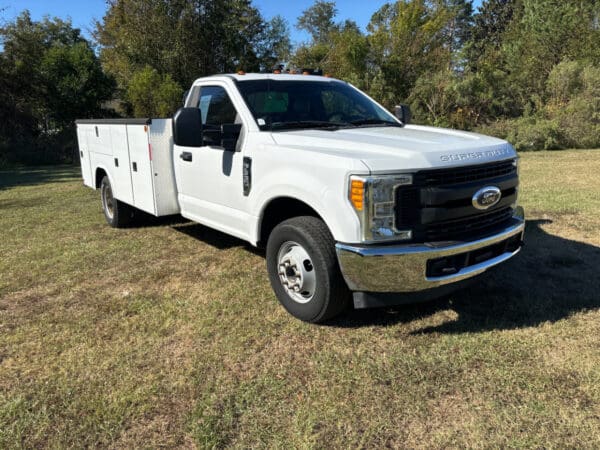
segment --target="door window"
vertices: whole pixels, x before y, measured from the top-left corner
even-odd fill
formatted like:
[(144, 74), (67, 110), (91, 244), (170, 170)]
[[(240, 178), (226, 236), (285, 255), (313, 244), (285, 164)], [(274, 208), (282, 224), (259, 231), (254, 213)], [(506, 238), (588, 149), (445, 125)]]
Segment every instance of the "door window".
[(217, 86), (202, 86), (198, 103), (201, 113), (203, 125), (213, 126), (219, 126), (223, 124), (231, 124), (236, 123), (237, 112), (226, 91), (223, 87)]

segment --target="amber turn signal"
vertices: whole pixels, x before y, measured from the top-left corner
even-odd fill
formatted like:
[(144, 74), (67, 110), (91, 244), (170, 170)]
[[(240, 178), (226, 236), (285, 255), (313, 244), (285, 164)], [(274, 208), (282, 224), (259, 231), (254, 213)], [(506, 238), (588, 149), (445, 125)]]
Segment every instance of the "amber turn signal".
[(364, 189), (365, 185), (364, 181), (360, 180), (351, 180), (349, 196), (351, 202), (354, 207), (357, 211), (362, 211), (364, 206)]

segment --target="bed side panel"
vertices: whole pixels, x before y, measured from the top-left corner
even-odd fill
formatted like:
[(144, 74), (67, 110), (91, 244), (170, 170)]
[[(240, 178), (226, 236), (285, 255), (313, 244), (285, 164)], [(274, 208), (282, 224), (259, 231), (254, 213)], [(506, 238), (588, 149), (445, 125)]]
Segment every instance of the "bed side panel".
[(158, 216), (179, 214), (180, 210), (177, 198), (177, 192), (172, 154), (173, 150), (172, 119), (153, 119), (149, 127), (149, 141), (151, 146), (152, 160), (151, 162), (152, 166), (155, 200)]

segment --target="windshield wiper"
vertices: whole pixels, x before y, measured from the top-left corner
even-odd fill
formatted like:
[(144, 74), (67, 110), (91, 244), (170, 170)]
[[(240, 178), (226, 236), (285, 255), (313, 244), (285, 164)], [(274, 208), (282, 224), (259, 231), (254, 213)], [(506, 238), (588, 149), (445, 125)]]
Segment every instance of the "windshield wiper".
[(335, 130), (341, 127), (349, 126), (349, 123), (339, 122), (334, 122), (314, 120), (306, 120), (302, 121), (278, 122), (271, 123), (271, 130), (299, 129), (306, 128), (325, 128)]
[(366, 119), (355, 120), (350, 122), (352, 125), (359, 126), (373, 125), (376, 126), (387, 126), (402, 127), (401, 123), (393, 122), (381, 119), (370, 118)]

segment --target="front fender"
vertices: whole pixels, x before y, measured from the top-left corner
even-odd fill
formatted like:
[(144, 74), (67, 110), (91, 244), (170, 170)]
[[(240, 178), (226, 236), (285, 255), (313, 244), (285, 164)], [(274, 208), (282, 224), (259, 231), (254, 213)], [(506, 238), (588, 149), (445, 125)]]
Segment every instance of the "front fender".
[(266, 174), (254, 188), (250, 199), (252, 203), (252, 210), (258, 212), (257, 220), (251, 234), (257, 243), (260, 239), (260, 232), (265, 210), (271, 201), (283, 197), (293, 198), (306, 204), (316, 211), (326, 224), (336, 241), (347, 242), (355, 242), (360, 234), (360, 223), (345, 194), (347, 190), (347, 176), (324, 177), (308, 174), (304, 171), (291, 169), (281, 169), (276, 173)]

